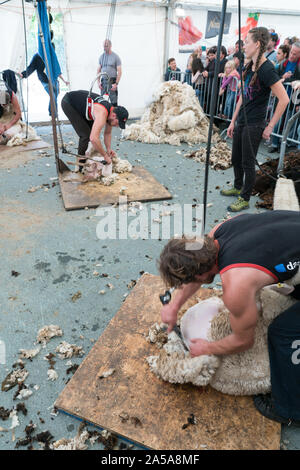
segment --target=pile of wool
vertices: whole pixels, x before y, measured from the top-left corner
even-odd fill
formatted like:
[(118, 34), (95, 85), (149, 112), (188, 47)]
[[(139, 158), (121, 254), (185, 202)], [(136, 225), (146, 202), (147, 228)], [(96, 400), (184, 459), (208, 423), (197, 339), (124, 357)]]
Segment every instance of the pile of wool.
[[(210, 164), (213, 169), (218, 170), (224, 170), (231, 167), (231, 150), (225, 142), (221, 141), (211, 147), (210, 158)], [(200, 162), (205, 163), (206, 159), (206, 149), (207, 148), (203, 147), (198, 150), (193, 151), (185, 154), (184, 156), (188, 158), (192, 158), (196, 161)]]
[(58, 336), (62, 336), (64, 334), (63, 333), (60, 327), (56, 325), (47, 325), (42, 328), (38, 331), (37, 340), (37, 342), (43, 344), (44, 347), (48, 342), (49, 342), (51, 338)]
[(112, 166), (113, 172), (119, 174), (127, 172), (132, 172), (132, 166), (129, 161), (121, 159), (117, 157), (113, 157), (112, 160)]
[[(208, 131), (208, 120), (202, 109), (196, 96), (195, 92), (191, 86), (185, 83), (183, 84), (178, 81), (169, 81), (160, 84), (152, 103), (146, 110), (139, 123), (135, 123), (128, 126), (123, 132), (123, 138), (127, 140), (132, 140), (151, 144), (166, 143), (173, 145), (180, 145), (181, 141), (190, 144), (195, 144), (207, 141)], [(215, 134), (212, 141), (216, 141), (219, 137)]]
[(55, 351), (56, 352), (57, 352), (60, 359), (72, 358), (73, 356), (80, 357), (84, 355), (85, 353), (83, 350), (81, 346), (78, 346), (74, 344), (70, 344), (65, 341), (62, 341), (57, 347)]

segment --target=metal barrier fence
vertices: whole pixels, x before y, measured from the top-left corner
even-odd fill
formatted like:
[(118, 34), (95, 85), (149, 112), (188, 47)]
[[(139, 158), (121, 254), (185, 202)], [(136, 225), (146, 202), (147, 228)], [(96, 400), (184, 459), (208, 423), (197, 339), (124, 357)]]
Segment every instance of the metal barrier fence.
[[(290, 83), (284, 84), (290, 99), (286, 110), (278, 122), (275, 126), (271, 135), (271, 144), (275, 147), (281, 147), (284, 133), (291, 119), (293, 124), (289, 126), (289, 132), (286, 138), (285, 144), (296, 144), (300, 149), (300, 117), (298, 112), (297, 118), (292, 118), (300, 108), (300, 90), (295, 91)], [(229, 123), (235, 110), (238, 99), (239, 87), (239, 82), (236, 77), (233, 77), (234, 84), (230, 83), (225, 91), (222, 95), (218, 94), (218, 98), (214, 112), (214, 117), (219, 120)], [(170, 80), (178, 80), (189, 84), (193, 87), (205, 114), (210, 117), (210, 107), (213, 78), (203, 78), (201, 83), (196, 85), (192, 83), (192, 76), (191, 72), (174, 72), (169, 73)], [(266, 116), (266, 121), (270, 122), (274, 114), (278, 100), (270, 93)], [(221, 90), (222, 81), (222, 77), (218, 77), (218, 89)], [(233, 94), (231, 88), (236, 90)], [(221, 135), (226, 133), (226, 128)]]
[[(273, 146), (279, 148), (281, 145), (283, 140), (283, 136), (289, 122), (297, 112), (299, 108), (300, 102), (300, 90), (293, 90), (291, 83), (285, 83), (284, 86), (290, 98), (289, 103), (285, 111), (278, 122), (275, 126), (271, 135), (272, 136), (271, 141)], [(290, 143), (300, 145), (300, 122), (299, 118), (292, 120), (293, 125), (289, 127), (289, 132), (286, 138), (287, 144)], [(266, 121), (270, 122), (274, 114), (276, 107), (278, 101), (277, 98), (270, 94), (268, 106), (266, 114)]]

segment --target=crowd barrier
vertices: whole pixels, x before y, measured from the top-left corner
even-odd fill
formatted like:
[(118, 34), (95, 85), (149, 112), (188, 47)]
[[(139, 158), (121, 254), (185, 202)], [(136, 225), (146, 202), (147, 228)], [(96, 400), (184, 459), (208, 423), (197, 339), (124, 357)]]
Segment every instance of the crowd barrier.
[[(285, 145), (297, 145), (300, 150), (300, 117), (298, 112), (300, 108), (300, 90), (295, 91), (290, 83), (284, 84), (290, 100), (286, 110), (278, 122), (275, 126), (271, 135), (271, 142), (273, 146), (282, 147), (283, 136), (290, 121), (288, 136), (287, 134)], [(200, 79), (200, 83), (195, 86), (192, 82), (192, 76), (191, 72), (170, 72), (170, 80), (178, 80), (187, 83), (193, 87), (205, 114), (210, 117), (210, 111), (211, 95), (213, 82), (213, 78), (204, 78)], [(218, 93), (217, 102), (214, 111), (214, 117), (222, 121), (229, 123), (235, 110), (238, 99), (238, 93), (232, 94), (228, 86), (222, 96)], [(266, 116), (266, 123), (270, 122), (275, 112), (278, 99), (270, 93)], [(240, 86), (239, 81), (234, 77), (234, 85), (232, 88), (239, 90)], [(220, 91), (222, 83), (222, 77), (218, 77), (218, 90)], [(227, 99), (231, 98), (231, 105), (226, 107)], [(225, 134), (227, 130), (224, 130), (221, 135)], [(293, 117), (297, 114), (296, 118)]]

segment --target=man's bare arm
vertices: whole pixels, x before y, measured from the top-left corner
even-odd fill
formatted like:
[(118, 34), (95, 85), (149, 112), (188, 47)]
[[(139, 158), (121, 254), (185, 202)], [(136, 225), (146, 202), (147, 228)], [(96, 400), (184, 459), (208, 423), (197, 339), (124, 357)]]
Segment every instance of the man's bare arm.
[(91, 132), (90, 137), (90, 141), (97, 152), (99, 152), (105, 159), (108, 163), (111, 163), (111, 160), (107, 153), (103, 147), (100, 140), (100, 135), (101, 131), (106, 124), (107, 114), (106, 110), (101, 106), (95, 104), (94, 109), (94, 114), (95, 118), (93, 126)]
[(118, 85), (120, 81), (122, 74), (122, 66), (120, 65), (121, 66), (117, 66), (117, 73), (116, 84)]
[(230, 312), (229, 316), (232, 332), (232, 334), (216, 342), (209, 343), (208, 348), (208, 354), (225, 355), (241, 352), (251, 348), (253, 346), (258, 312), (255, 298), (256, 290), (246, 285), (236, 285), (227, 290), (226, 294), (223, 295), (223, 300), (225, 305)]
[(106, 149), (108, 154), (110, 154), (111, 148), (111, 140), (112, 132), (112, 128), (107, 122), (104, 132), (104, 141)]
[[(97, 75), (101, 73), (101, 66), (100, 64), (97, 68)], [(101, 89), (101, 82), (99, 77), (97, 80), (97, 81), (99, 89)]]

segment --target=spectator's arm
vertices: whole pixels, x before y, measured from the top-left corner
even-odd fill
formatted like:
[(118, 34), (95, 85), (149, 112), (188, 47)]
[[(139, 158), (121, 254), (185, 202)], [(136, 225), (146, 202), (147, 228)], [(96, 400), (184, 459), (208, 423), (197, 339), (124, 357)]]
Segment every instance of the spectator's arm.
[(284, 87), (281, 82), (280, 80), (270, 87), (273, 94), (277, 97), (278, 101), (274, 114), (269, 124), (269, 127), (275, 128), (274, 127), (284, 112), (289, 103), (289, 97)]
[(225, 78), (225, 77), (223, 78), (221, 88), (224, 89), (231, 83), (233, 77), (229, 75), (229, 76)]
[(20, 74), (21, 78), (28, 78), (32, 73), (38, 69), (38, 56), (39, 55), (35, 54), (32, 59), (30, 63), (26, 69)]
[(192, 83), (195, 83), (201, 74), (200, 71), (197, 71), (196, 74), (192, 75)]
[(122, 74), (122, 66), (120, 65), (118, 66), (117, 67), (117, 73), (116, 84), (118, 85), (120, 81)]
[(70, 82), (65, 80), (62, 74), (60, 74), (59, 77), (67, 86), (68, 84), (69, 86)]
[[(101, 73), (101, 65), (99, 64), (97, 68), (97, 75)], [(97, 81), (99, 89), (101, 89), (101, 85), (100, 78), (98, 78)]]

